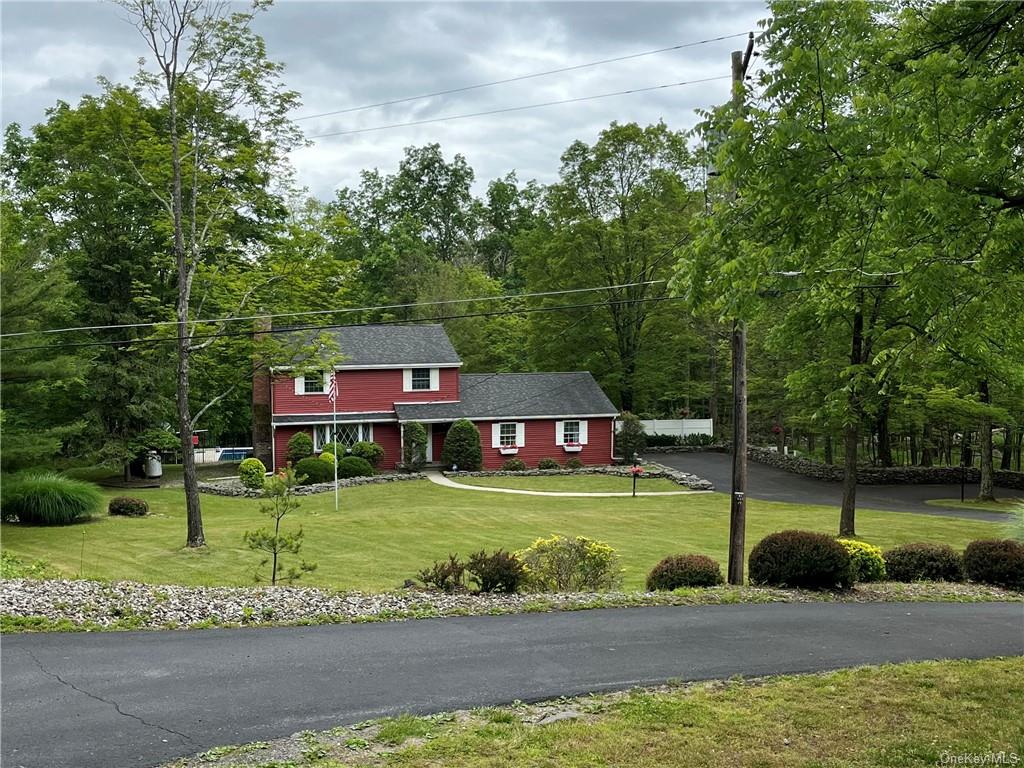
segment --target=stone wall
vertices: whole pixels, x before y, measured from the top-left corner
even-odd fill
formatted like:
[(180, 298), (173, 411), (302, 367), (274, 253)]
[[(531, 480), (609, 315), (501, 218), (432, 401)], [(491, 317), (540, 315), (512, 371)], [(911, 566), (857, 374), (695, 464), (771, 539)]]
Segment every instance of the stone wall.
[[(472, 471), (444, 472), (443, 474), (450, 478), (467, 477), (529, 477), (552, 476), (595, 475), (593, 474), (631, 477), (631, 465), (603, 465), (601, 466), (588, 466), (572, 470), (567, 469), (511, 471), (498, 470), (490, 471)], [(654, 462), (646, 462), (643, 466), (643, 476), (649, 478), (665, 478), (692, 490), (713, 490), (714, 486), (710, 481)]]
[[(248, 497), (257, 498), (263, 496), (260, 491), (247, 488), (236, 479), (226, 481), (214, 482), (199, 482), (199, 492), (215, 495), (234, 497)], [(342, 488), (402, 481), (427, 479), (424, 473), (410, 473), (406, 474), (388, 473), (366, 477), (343, 478), (338, 480), (338, 487)], [(329, 492), (333, 492), (335, 486), (333, 482), (297, 486), (293, 491), (293, 495), (300, 496)]]

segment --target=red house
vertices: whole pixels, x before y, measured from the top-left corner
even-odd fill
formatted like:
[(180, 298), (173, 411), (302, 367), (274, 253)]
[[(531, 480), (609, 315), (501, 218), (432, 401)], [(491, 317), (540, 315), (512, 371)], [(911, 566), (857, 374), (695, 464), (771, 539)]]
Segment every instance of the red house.
[[(480, 429), (484, 468), (495, 469), (514, 456), (535, 467), (541, 458), (551, 457), (561, 462), (575, 456), (585, 464), (611, 463), (616, 409), (589, 372), (460, 374), (461, 360), (441, 325), (370, 325), (345, 327), (330, 332), (345, 360), (321, 375), (294, 376), (280, 370), (254, 376), (254, 454), (276, 468), (285, 464), (288, 441), (299, 430), (311, 434), (316, 452), (326, 443), (334, 441), (349, 445), (361, 440), (373, 441), (384, 447), (383, 469), (394, 469), (400, 463), (403, 427), (410, 422), (422, 422), (428, 433), (427, 462), (439, 464), (446, 432), (454, 420), (471, 419)], [(335, 377), (337, 400), (334, 410), (328, 396), (331, 376)]]

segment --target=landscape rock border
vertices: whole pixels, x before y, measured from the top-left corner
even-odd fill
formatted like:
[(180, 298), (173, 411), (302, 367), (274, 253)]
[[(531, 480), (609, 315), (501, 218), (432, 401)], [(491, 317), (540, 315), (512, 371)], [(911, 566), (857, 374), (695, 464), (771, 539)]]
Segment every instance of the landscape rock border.
[[(227, 480), (212, 482), (199, 482), (199, 492), (215, 495), (231, 497), (247, 497), (258, 498), (263, 496), (261, 491), (244, 487), (238, 478), (232, 478)], [(360, 486), (412, 480), (427, 480), (425, 473), (387, 473), (367, 477), (339, 478), (337, 484), (339, 488), (346, 488)], [(333, 492), (336, 483), (332, 482), (297, 486), (292, 490), (293, 495), (300, 496), (329, 492)]]
[[(554, 469), (550, 470), (532, 469), (521, 471), (492, 470), (476, 471), (445, 471), (441, 473), (450, 478), (473, 477), (534, 477), (557, 476), (604, 475), (623, 477), (631, 477), (632, 467), (628, 465), (599, 465), (597, 466), (587, 466), (577, 469)], [(644, 462), (643, 467), (644, 471), (643, 476), (647, 478), (662, 478), (670, 480), (687, 489), (709, 491), (714, 489), (714, 485), (706, 479), (654, 462)]]

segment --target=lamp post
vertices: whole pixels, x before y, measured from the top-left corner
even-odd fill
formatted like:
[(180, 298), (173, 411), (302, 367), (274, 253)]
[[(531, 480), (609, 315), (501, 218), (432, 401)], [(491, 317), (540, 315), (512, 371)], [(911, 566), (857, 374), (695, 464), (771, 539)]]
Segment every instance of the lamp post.
[(632, 477), (632, 497), (635, 498), (636, 494), (636, 484), (638, 475), (642, 472), (642, 467), (639, 466), (639, 458), (638, 453), (634, 452), (633, 456)]

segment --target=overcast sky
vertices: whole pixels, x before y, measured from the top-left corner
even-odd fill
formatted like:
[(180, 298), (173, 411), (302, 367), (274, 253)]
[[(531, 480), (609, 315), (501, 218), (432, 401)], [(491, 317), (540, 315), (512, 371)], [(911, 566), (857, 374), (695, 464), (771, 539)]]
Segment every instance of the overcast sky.
[[(380, 3), (281, 1), (256, 21), (271, 58), (286, 64), (286, 84), (303, 95), (298, 117), (454, 88), (749, 31), (768, 13), (763, 2)], [(478, 193), (491, 180), (514, 169), (521, 180), (555, 181), (561, 154), (575, 138), (590, 142), (613, 120), (646, 124), (662, 119), (678, 130), (694, 125), (696, 109), (728, 100), (729, 83), (723, 80), (531, 110), (321, 139), (292, 153), (298, 181), (320, 198), (332, 197), (337, 188), (357, 184), (361, 169), (376, 167), (394, 173), (406, 146), (439, 142), (447, 158), (461, 152), (476, 172)], [(2, 121), (28, 127), (45, 119), (45, 110), (61, 99), (74, 104), (84, 93), (97, 93), (96, 76), (127, 83), (145, 51), (142, 40), (116, 7), (106, 2), (4, 2), (0, 3), (2, 27)], [(307, 136), (567, 99), (729, 74), (729, 52), (745, 45), (741, 37), (504, 85), (299, 122)]]

